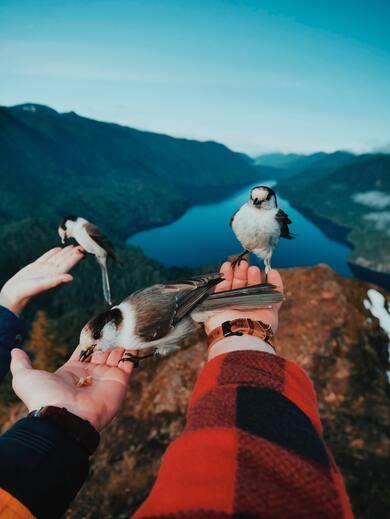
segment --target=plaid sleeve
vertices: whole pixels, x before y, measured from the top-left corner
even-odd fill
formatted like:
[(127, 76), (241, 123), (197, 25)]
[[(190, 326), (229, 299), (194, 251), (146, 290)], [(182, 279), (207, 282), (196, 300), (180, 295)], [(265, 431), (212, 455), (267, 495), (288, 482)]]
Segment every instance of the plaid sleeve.
[(186, 427), (183, 433), (166, 451), (154, 486), (147, 500), (135, 514), (134, 518), (176, 518), (191, 519), (260, 518), (278, 519), (349, 518), (353, 517), (342, 477), (322, 439), (322, 433), (313, 386), (307, 375), (295, 364), (275, 355), (252, 351), (236, 351), (215, 358), (206, 364), (198, 379), (188, 410)]

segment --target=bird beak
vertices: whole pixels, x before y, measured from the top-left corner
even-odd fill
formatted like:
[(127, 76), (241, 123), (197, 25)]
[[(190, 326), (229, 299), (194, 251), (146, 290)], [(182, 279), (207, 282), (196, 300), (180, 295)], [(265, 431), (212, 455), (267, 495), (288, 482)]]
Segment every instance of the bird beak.
[(260, 202), (258, 198), (256, 198), (253, 200), (253, 204), (256, 206), (261, 205), (261, 200)]
[(65, 244), (65, 240), (67, 239), (67, 235), (65, 230), (61, 229), (58, 230), (62, 245), (63, 244)]

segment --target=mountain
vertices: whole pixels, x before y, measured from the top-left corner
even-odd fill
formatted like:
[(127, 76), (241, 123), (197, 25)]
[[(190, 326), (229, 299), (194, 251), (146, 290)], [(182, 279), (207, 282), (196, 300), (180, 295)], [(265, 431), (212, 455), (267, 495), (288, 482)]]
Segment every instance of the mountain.
[(284, 169), (289, 167), (291, 163), (292, 163), (304, 156), (303, 155), (294, 153), (290, 153), (286, 154), (282, 153), (276, 153), (270, 153), (261, 155), (255, 158), (255, 163), (259, 165), (268, 166), (276, 168), (280, 168)]
[[(313, 216), (323, 218), (346, 229), (346, 239), (354, 248), (350, 257), (350, 262), (354, 265), (390, 275), (390, 155), (376, 154), (358, 156), (346, 165), (327, 172), (310, 170), (305, 178), (294, 176), (294, 182), (282, 181), (278, 184), (279, 191), (292, 203), (298, 207), (311, 212)], [(310, 212), (305, 213), (310, 219)]]
[(289, 171), (296, 173), (308, 173), (314, 171), (321, 171), (328, 172), (349, 163), (354, 160), (356, 156), (350, 152), (342, 151), (337, 151), (332, 153), (318, 152), (313, 154), (301, 156), (289, 163), (288, 167)]
[(273, 173), (273, 178), (279, 182), (284, 183), (290, 183), (292, 177), (294, 184), (301, 186), (313, 182), (338, 168), (359, 159), (352, 153), (341, 151), (337, 151), (332, 153), (318, 152), (313, 154), (307, 155), (274, 153), (258, 157), (255, 162), (255, 167), (261, 167), (263, 172), (268, 167), (268, 173)]
[(137, 130), (115, 124), (101, 122), (79, 116), (73, 112), (59, 113), (49, 107), (30, 103), (13, 107), (0, 107), (0, 180), (2, 187), (0, 198), (0, 223), (35, 216), (51, 218), (56, 221), (65, 214), (80, 214), (102, 226), (117, 238), (125, 238), (139, 230), (167, 223), (178, 217), (190, 205), (196, 202), (203, 191), (234, 188), (240, 184), (258, 179), (258, 172), (247, 157), (215, 142), (202, 142)]

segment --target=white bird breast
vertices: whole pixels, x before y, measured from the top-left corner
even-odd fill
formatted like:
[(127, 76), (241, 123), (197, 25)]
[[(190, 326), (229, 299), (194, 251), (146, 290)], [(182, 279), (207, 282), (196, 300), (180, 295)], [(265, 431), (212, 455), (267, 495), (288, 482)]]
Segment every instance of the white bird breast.
[(276, 247), (280, 234), (280, 227), (275, 217), (278, 209), (258, 209), (249, 203), (245, 203), (236, 214), (232, 223), (232, 228), (244, 248), (253, 252), (260, 257), (263, 258)]

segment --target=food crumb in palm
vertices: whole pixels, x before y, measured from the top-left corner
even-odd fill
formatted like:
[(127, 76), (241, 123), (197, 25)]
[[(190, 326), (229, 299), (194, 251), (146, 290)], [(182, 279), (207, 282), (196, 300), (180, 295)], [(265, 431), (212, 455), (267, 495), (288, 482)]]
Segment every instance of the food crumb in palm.
[(88, 376), (84, 377), (80, 377), (79, 381), (77, 383), (77, 387), (79, 387), (88, 386), (92, 384), (92, 378), (91, 376)]

